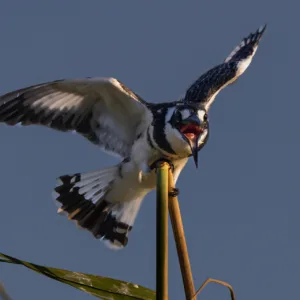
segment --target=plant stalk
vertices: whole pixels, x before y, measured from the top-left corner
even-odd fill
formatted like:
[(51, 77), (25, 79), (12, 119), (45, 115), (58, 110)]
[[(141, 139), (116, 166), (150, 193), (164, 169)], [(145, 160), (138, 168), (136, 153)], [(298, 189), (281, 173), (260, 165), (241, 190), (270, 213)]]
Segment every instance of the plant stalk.
[(169, 164), (165, 162), (159, 162), (156, 167), (157, 173), (157, 192), (156, 225), (156, 300), (168, 300), (168, 176)]
[[(179, 262), (181, 270), (186, 298), (188, 300), (194, 300), (196, 299), (194, 283), (192, 273), (185, 236), (184, 231), (180, 210), (179, 204), (177, 196), (169, 196), (169, 201), (168, 205), (171, 222), (173, 230), (174, 237), (176, 245)], [(168, 183), (169, 188), (169, 192), (172, 192), (175, 186), (174, 185), (173, 175), (171, 170), (169, 170), (169, 174), (168, 178), (169, 184)]]
[(236, 300), (235, 294), (233, 289), (231, 285), (226, 282), (219, 280), (211, 278), (208, 278), (201, 286), (197, 291), (195, 295), (196, 296), (201, 292), (208, 283), (215, 283), (223, 286), (228, 288), (230, 292), (231, 300)]
[(2, 282), (0, 282), (0, 299), (7, 300), (12, 300), (12, 299), (8, 294)]

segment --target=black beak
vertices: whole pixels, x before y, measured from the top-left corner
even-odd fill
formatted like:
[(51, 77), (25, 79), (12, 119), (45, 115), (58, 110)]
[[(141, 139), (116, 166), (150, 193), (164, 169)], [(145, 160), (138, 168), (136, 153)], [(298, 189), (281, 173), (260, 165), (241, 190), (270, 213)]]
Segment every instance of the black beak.
[(198, 167), (198, 143), (199, 137), (195, 138), (197, 139), (190, 141), (192, 140), (188, 140), (189, 142), (192, 153), (192, 157), (193, 156), (196, 167), (197, 169)]
[[(198, 167), (198, 143), (200, 135), (198, 137), (192, 140), (188, 139), (187, 139), (189, 143), (196, 167), (197, 169)], [(196, 125), (199, 126), (201, 125), (201, 121), (200, 121), (198, 116), (196, 115), (198, 114), (194, 114), (192, 115), (186, 119), (182, 121), (184, 123), (191, 124), (191, 123)]]
[(191, 124), (191, 123), (196, 125), (199, 126), (201, 125), (201, 122), (198, 117), (197, 114), (193, 114), (187, 118), (183, 120), (182, 121), (183, 124)]

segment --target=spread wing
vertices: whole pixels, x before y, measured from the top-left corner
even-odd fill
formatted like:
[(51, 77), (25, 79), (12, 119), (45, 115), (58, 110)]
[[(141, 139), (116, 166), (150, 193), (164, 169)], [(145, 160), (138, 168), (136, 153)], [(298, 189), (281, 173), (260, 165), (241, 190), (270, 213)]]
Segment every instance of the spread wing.
[(144, 101), (136, 94), (130, 90), (119, 81), (113, 78), (85, 78), (87, 79), (65, 80), (61, 80), (42, 84), (18, 90), (4, 95), (0, 97), (0, 121), (10, 125), (15, 125), (19, 123), (22, 125), (29, 125), (34, 124), (47, 126), (54, 129), (62, 131), (75, 131), (106, 150), (124, 157), (130, 153), (131, 146), (137, 135), (137, 129), (146, 120), (149, 113), (147, 107), (148, 103)]
[(223, 63), (211, 69), (205, 73), (195, 82), (190, 86), (185, 95), (183, 100), (184, 102), (197, 103), (201, 104), (208, 110), (217, 95), (223, 88), (232, 83), (248, 68), (257, 49), (260, 40), (266, 28), (266, 25), (259, 28), (255, 33), (251, 33), (248, 37), (244, 38), (240, 44), (230, 53)]

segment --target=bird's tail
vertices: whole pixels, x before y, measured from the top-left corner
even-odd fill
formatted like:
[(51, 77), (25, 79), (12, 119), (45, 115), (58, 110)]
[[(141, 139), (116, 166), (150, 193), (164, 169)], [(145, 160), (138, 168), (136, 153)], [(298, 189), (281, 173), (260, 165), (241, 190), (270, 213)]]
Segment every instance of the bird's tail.
[(111, 187), (118, 175), (118, 171), (119, 165), (93, 172), (83, 173), (79, 173), (72, 175), (65, 175), (58, 178), (55, 190), (54, 197), (59, 205), (58, 213), (62, 213), (67, 215), (68, 219), (76, 221), (79, 226), (90, 231), (96, 238), (105, 240), (110, 248), (123, 248), (128, 243), (128, 233), (132, 228), (133, 223), (140, 206), (141, 199), (134, 200), (127, 202), (122, 202), (122, 198), (119, 203), (110, 203), (105, 198)]

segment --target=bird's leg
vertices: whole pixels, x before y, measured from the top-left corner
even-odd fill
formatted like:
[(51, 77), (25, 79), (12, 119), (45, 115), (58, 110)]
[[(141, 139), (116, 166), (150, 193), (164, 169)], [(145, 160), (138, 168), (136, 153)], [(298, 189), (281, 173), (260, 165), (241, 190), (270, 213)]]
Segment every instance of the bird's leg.
[(162, 163), (165, 162), (169, 164), (171, 169), (172, 173), (174, 172), (174, 165), (172, 161), (166, 158), (159, 158), (150, 165), (150, 169), (152, 170), (156, 168), (158, 163)]
[[(166, 158), (159, 158), (159, 159), (155, 161), (150, 165), (150, 169), (152, 170), (155, 169), (158, 163), (167, 162), (170, 166), (172, 173), (174, 172), (174, 165), (172, 161)], [(169, 193), (169, 196), (172, 197), (177, 197), (179, 194), (179, 189), (174, 187)]]
[(144, 163), (141, 165), (141, 169), (138, 176), (139, 182), (142, 182), (143, 180), (143, 176), (146, 176), (150, 174), (153, 170), (154, 169), (156, 169), (158, 163), (163, 162), (167, 162), (169, 164), (173, 174), (174, 170), (174, 166), (173, 163), (169, 159), (161, 158), (153, 162), (150, 166), (146, 163)]

